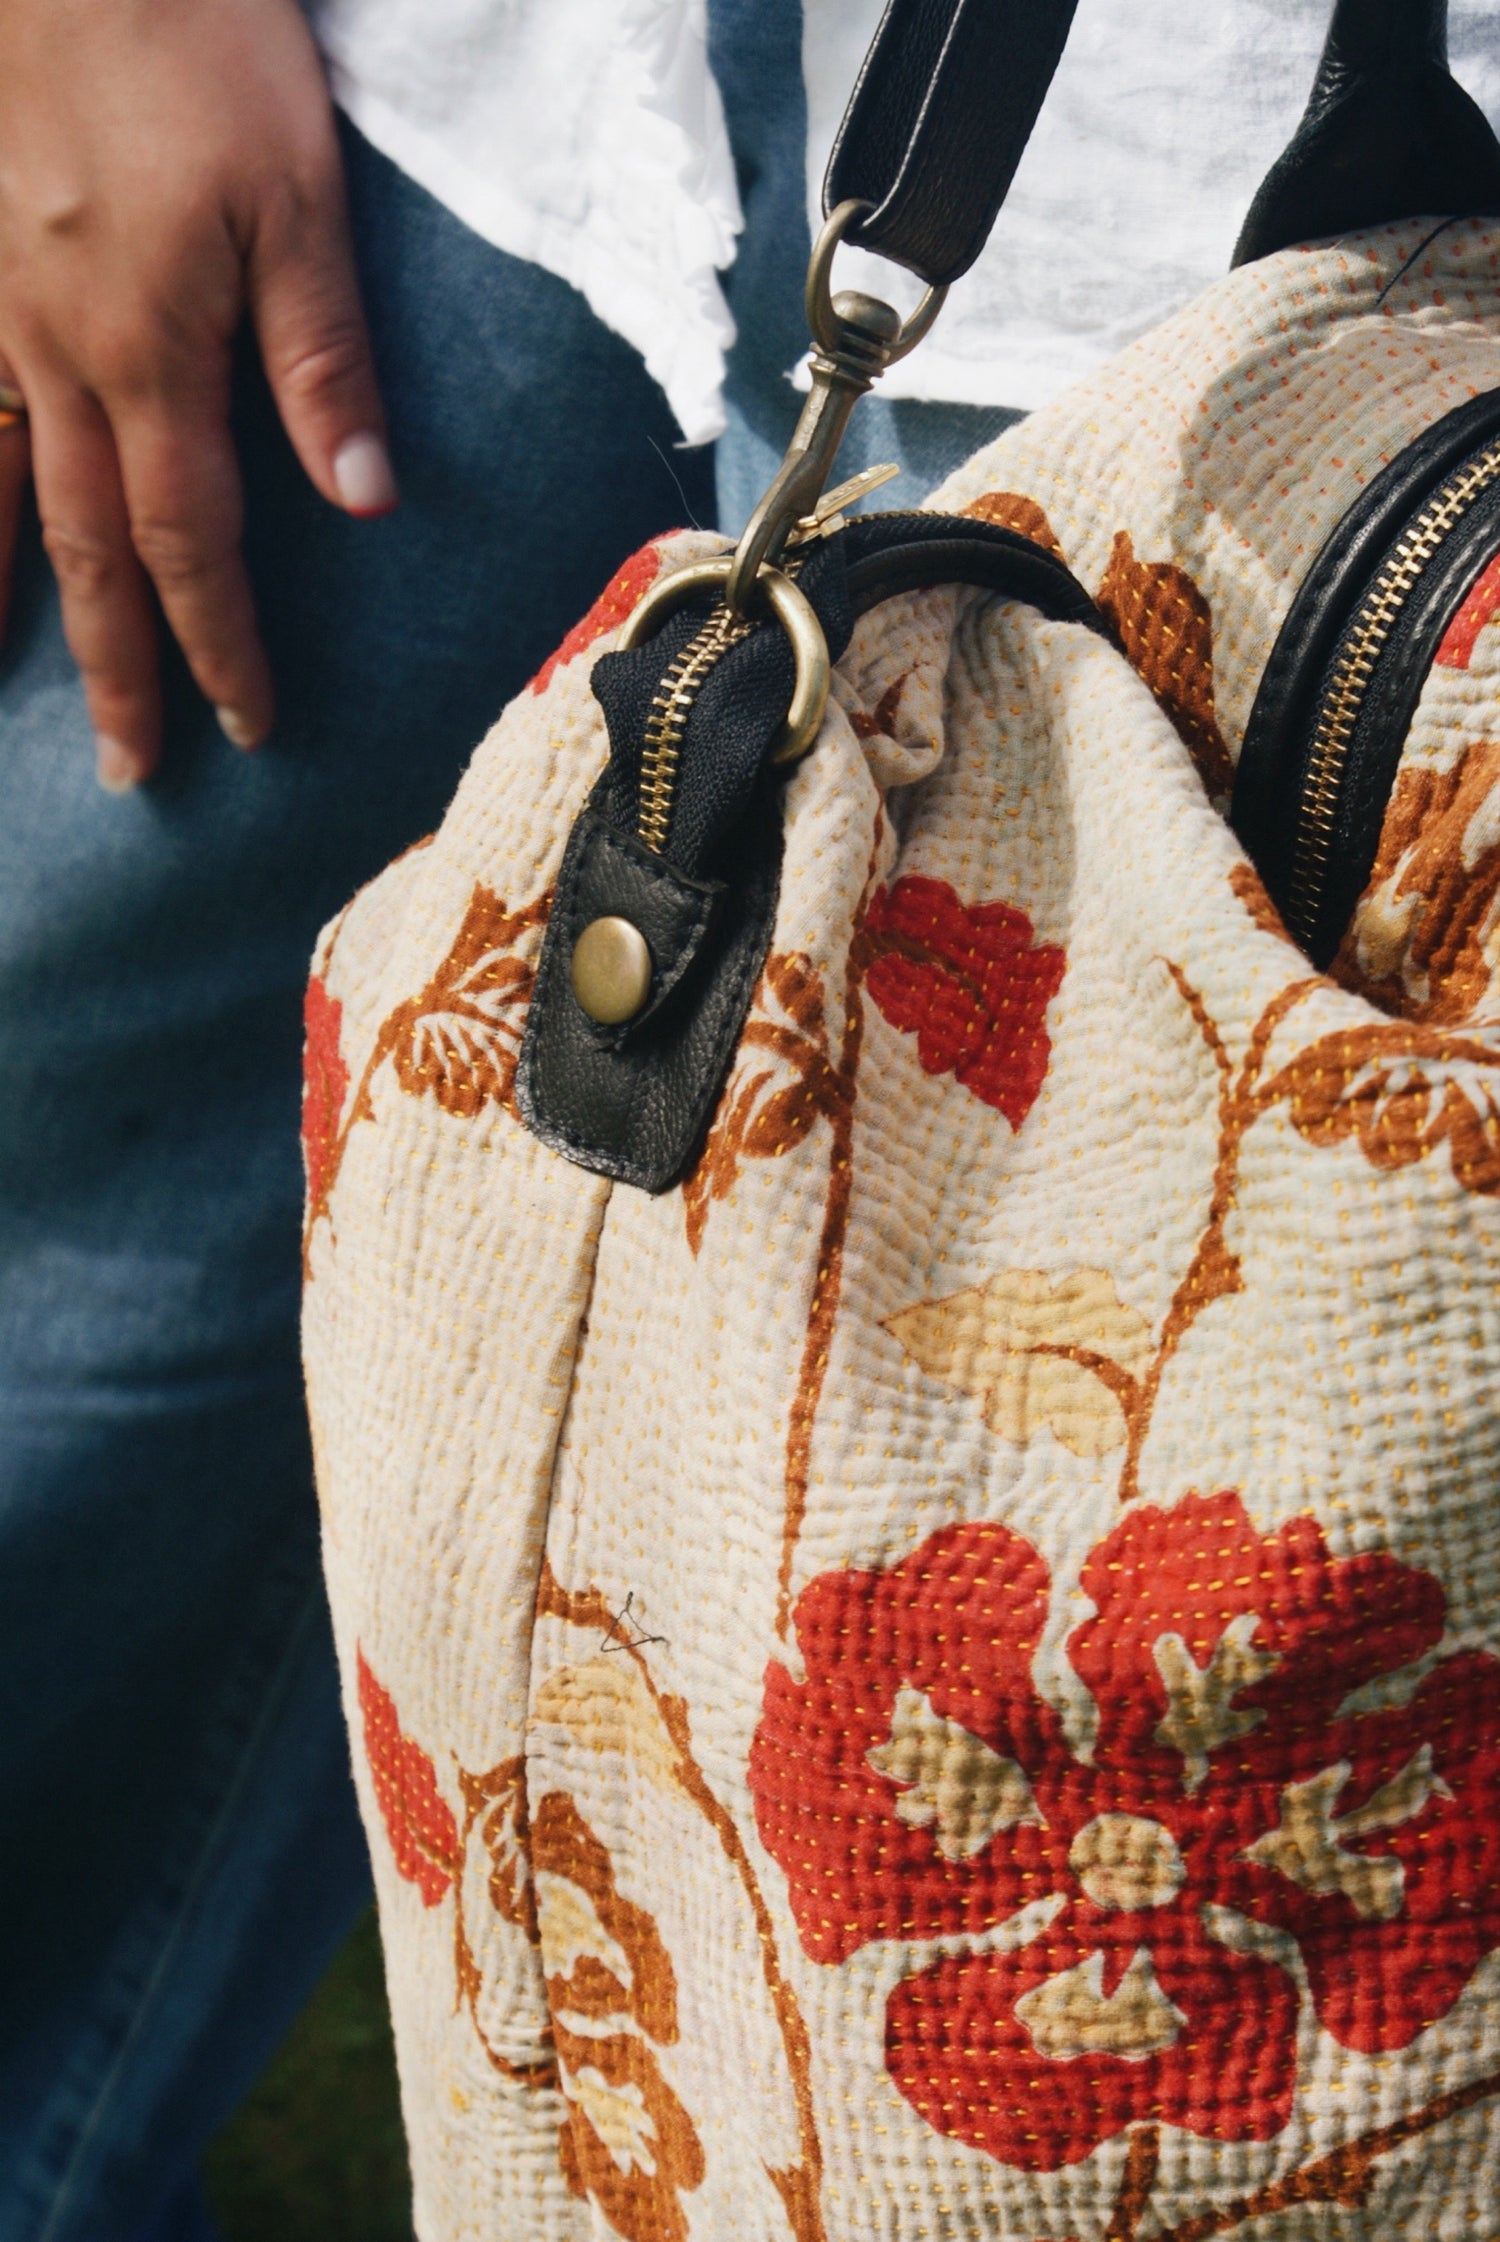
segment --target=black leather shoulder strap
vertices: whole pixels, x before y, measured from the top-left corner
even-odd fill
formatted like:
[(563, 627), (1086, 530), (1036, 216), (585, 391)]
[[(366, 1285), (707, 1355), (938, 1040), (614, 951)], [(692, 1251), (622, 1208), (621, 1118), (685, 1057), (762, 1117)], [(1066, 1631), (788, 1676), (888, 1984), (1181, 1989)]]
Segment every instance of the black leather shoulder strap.
[(824, 215), (851, 197), (870, 203), (871, 211), (845, 238), (911, 269), (930, 286), (946, 285), (967, 270), (981, 252), (1027, 143), (1069, 34), (1077, 0), (889, 0), (835, 142), (824, 186)]
[(1300, 242), (1421, 215), (1464, 216), (1500, 213), (1500, 146), (1485, 117), (1447, 68), (1446, 0), (1338, 0), (1309, 104), (1295, 136), (1261, 185), (1242, 228), (1232, 262), (1242, 264)]

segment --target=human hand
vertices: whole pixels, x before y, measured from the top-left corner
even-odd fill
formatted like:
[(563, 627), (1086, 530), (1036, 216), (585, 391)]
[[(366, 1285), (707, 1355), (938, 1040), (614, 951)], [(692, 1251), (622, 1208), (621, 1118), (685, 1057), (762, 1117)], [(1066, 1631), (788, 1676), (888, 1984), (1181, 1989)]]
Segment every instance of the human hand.
[[(0, 359), (0, 647), (3, 647), (5, 622), (9, 606), (15, 548), (26, 485), (29, 478), (30, 453), (20, 390), (12, 390), (8, 368)], [(22, 406), (21, 413), (10, 410), (12, 402)]]
[(101, 783), (120, 791), (151, 774), (160, 753), (161, 707), (153, 587), (196, 680), (235, 745), (253, 747), (271, 727), (274, 696), (239, 548), (244, 500), (228, 419), (232, 338), (248, 308), (283, 424), (305, 470), (322, 495), (356, 516), (385, 513), (397, 499), (347, 235), (340, 161), (323, 70), (296, 0), (0, 0), (0, 379), (23, 392), (30, 420), (0, 431), (0, 632), (26, 480), (30, 473), (96, 735)]

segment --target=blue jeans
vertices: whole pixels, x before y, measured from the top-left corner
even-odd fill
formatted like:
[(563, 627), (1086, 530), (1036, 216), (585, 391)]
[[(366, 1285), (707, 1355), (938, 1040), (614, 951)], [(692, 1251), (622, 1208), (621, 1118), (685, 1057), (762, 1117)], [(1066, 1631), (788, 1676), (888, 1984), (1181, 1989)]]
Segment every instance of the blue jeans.
[(676, 429), (638, 358), (561, 282), (488, 248), (346, 131), (353, 224), (405, 502), (388, 521), (356, 525), (317, 499), (294, 462), (249, 351), (236, 404), (248, 499), (247, 551), (283, 712), (271, 743), (247, 759), (226, 745), (180, 667), (170, 668), (168, 749), (161, 779), (121, 800), (95, 785), (88, 720), (35, 534), (22, 556), (13, 628), (0, 662), (0, 2242), (120, 2242), (171, 2222), (166, 2206), (293, 2016), (369, 1892), (323, 1600), (298, 1359), (300, 999), (315, 931), (363, 880), (439, 820), (476, 739), (635, 546), (688, 513), (713, 515), (708, 456), (673, 451)]
[[(162, 776), (123, 801), (96, 788), (84, 702), (62, 640), (54, 588), (33, 532), (22, 557), (11, 633), (0, 659), (0, 2242), (187, 2242), (191, 2169), (304, 1999), (369, 1890), (322, 1596), (296, 1337), (301, 1182), (296, 1140), (302, 988), (315, 931), (356, 886), (439, 819), (475, 740), (632, 549), (674, 521), (713, 518), (710, 461), (674, 449), (676, 429), (640, 362), (563, 283), (485, 246), (346, 129), (352, 220), (405, 502), (386, 522), (354, 525), (318, 500), (292, 459), (248, 350), (235, 407), (248, 496), (247, 551), (283, 712), (272, 742), (250, 759), (235, 754), (169, 652), (169, 740)], [(799, 404), (783, 375), (801, 351), (802, 109), (799, 0), (715, 0), (714, 42), (749, 218), (732, 292), (742, 325), (720, 466), (727, 527), (743, 516), (777, 459)], [(845, 471), (873, 456), (904, 459), (917, 495), (1006, 416), (867, 402), (856, 417)]]

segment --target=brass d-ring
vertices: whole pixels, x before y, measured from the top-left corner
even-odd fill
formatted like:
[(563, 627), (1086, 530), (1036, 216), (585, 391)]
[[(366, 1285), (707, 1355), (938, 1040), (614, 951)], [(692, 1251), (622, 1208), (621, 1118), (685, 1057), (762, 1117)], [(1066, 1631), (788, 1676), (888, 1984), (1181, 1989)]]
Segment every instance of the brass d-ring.
[(831, 668), (826, 639), (815, 610), (801, 589), (779, 569), (763, 564), (756, 583), (764, 584), (775, 614), (791, 642), (795, 660), (795, 681), (791, 705), (769, 751), (771, 762), (780, 766), (795, 763), (808, 753), (816, 742), (826, 709), (831, 683)]
[(722, 588), (727, 579), (732, 556), (724, 556), (705, 562), (690, 564), (659, 579), (632, 612), (621, 630), (617, 643), (618, 651), (633, 652), (671, 615), (698, 593), (709, 588)]
[[(791, 643), (795, 662), (795, 682), (788, 712), (768, 751), (772, 762), (781, 766), (799, 761), (814, 746), (826, 709), (831, 684), (831, 665), (822, 626), (808, 598), (784, 571), (763, 564), (756, 579), (756, 590), (763, 593)], [(691, 565), (657, 582), (630, 616), (617, 642), (621, 651), (634, 651), (671, 612), (710, 586), (722, 591), (734, 562), (731, 554), (717, 559)]]
[[(816, 342), (825, 352), (837, 352), (845, 346), (845, 331), (831, 292), (833, 256), (852, 226), (871, 214), (875, 206), (860, 198), (849, 198), (836, 207), (820, 230), (806, 274), (804, 298), (808, 325)], [(885, 346), (883, 364), (889, 365), (906, 356), (926, 336), (943, 306), (947, 292), (946, 286), (928, 286), (913, 312), (904, 319), (897, 334)]]

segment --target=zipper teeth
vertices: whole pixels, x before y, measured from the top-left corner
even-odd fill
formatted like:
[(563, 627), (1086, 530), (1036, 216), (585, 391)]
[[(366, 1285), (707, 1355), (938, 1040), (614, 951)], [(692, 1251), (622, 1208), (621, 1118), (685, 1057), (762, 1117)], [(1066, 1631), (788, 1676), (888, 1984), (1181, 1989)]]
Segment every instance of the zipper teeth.
[(674, 659), (657, 688), (645, 728), (637, 832), (642, 843), (656, 854), (665, 848), (675, 799), (677, 773), (684, 731), (697, 694), (717, 661), (755, 627), (752, 621), (736, 615), (721, 603)]
[(1402, 539), (1369, 592), (1346, 639), (1320, 707), (1301, 804), (1288, 909), (1289, 930), (1305, 945), (1312, 937), (1325, 888), (1335, 819), (1348, 753), (1373, 670), (1400, 615), (1428, 564), (1471, 505), (1500, 475), (1500, 444), (1495, 444), (1467, 466), (1443, 488)]

